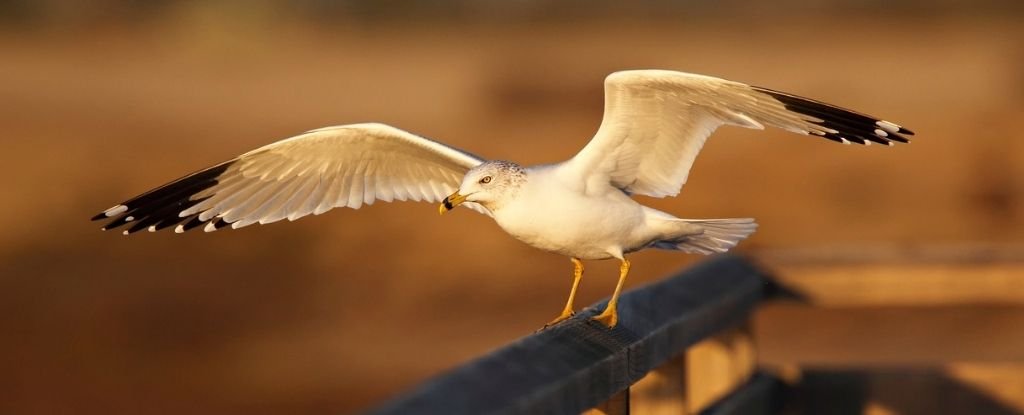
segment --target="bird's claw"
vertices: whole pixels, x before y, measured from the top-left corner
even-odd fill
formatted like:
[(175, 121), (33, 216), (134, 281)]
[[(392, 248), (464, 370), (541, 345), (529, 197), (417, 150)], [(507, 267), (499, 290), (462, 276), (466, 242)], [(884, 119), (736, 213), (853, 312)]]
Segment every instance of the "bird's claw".
[(617, 324), (617, 313), (613, 312), (606, 311), (592, 318), (601, 323), (610, 329), (615, 327)]
[(572, 310), (565, 310), (562, 314), (540, 328), (535, 332), (539, 332), (544, 330), (559, 323), (568, 319), (576, 315)]

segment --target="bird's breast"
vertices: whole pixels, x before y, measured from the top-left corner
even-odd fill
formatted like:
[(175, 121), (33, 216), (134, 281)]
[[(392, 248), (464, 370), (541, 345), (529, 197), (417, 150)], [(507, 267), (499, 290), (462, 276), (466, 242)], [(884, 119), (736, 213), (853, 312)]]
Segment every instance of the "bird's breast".
[(538, 249), (583, 259), (605, 259), (613, 257), (612, 252), (621, 251), (632, 243), (633, 235), (638, 226), (642, 226), (643, 218), (640, 206), (627, 197), (619, 198), (594, 197), (569, 192), (538, 192), (526, 194), (494, 213), (495, 220), (507, 233), (519, 240)]

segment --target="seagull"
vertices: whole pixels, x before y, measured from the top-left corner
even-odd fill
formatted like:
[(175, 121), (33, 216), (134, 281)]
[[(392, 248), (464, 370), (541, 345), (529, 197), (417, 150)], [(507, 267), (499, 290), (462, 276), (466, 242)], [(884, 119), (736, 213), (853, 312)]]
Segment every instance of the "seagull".
[(667, 70), (630, 70), (612, 73), (604, 80), (605, 104), (602, 122), (594, 137), (570, 160), (526, 167), (509, 161), (484, 159), (470, 153), (388, 125), (376, 123), (351, 124), (316, 129), (252, 150), (235, 158), (177, 179), (101, 212), (92, 220), (109, 220), (102, 230), (126, 226), (125, 235), (143, 230), (154, 231), (172, 227), (179, 233), (199, 228), (209, 232), (228, 227), (234, 229), (321, 214), (336, 207), (358, 208), (379, 201), (420, 201), (438, 203), (441, 215), (460, 205), (491, 217), (506, 233), (530, 246), (569, 257), (574, 266), (572, 285), (563, 312), (545, 327), (573, 317), (573, 302), (584, 271), (583, 260), (620, 260), (619, 280), (604, 310), (593, 318), (611, 329), (618, 323), (617, 302), (631, 265), (626, 254), (650, 248), (708, 255), (728, 251), (758, 228), (753, 218), (683, 219), (636, 202), (634, 194), (660, 198), (677, 195), (687, 180), (691, 165), (708, 137), (723, 124), (759, 130), (769, 126), (847, 144), (881, 144), (906, 143), (913, 132), (891, 122), (804, 97), (714, 77)]

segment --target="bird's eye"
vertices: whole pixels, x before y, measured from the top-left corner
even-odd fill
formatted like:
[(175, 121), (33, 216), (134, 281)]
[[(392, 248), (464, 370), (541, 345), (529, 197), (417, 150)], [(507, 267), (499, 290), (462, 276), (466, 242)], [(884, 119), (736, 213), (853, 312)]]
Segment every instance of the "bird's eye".
[(490, 183), (492, 179), (492, 177), (490, 176), (486, 176), (481, 179), (480, 179), (479, 183), (484, 184)]

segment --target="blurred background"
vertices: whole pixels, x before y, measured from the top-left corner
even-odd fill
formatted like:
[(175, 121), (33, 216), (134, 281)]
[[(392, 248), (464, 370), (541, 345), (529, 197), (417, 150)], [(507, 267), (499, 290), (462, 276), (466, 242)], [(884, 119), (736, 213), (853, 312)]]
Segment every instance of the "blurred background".
[[(486, 156), (529, 164), (566, 160), (589, 140), (601, 119), (604, 76), (617, 69), (660, 68), (708, 74), (812, 97), (894, 121), (918, 132), (914, 143), (891, 148), (851, 146), (781, 132), (723, 128), (707, 143), (680, 198), (642, 201), (682, 217), (757, 217), (761, 230), (739, 248), (811, 301), (764, 306), (754, 323), (762, 364), (800, 380), (822, 400), (841, 389), (860, 397), (847, 413), (1024, 413), (1024, 107), (1024, 3), (1017, 1), (649, 1), (625, 3), (606, 1), (136, 1), (0, 0), (0, 183), (4, 197), (0, 210), (0, 414), (121, 413), (353, 413), (536, 329), (560, 311), (570, 284), (571, 264), (566, 258), (534, 250), (508, 237), (490, 219), (466, 210), (440, 218), (431, 204), (396, 203), (211, 234), (101, 232), (89, 216), (157, 185), (284, 137), (321, 126), (372, 121), (388, 123)], [(702, 258), (669, 252), (635, 253), (628, 288), (659, 279)], [(591, 262), (576, 304), (591, 304), (612, 292), (618, 264)]]

